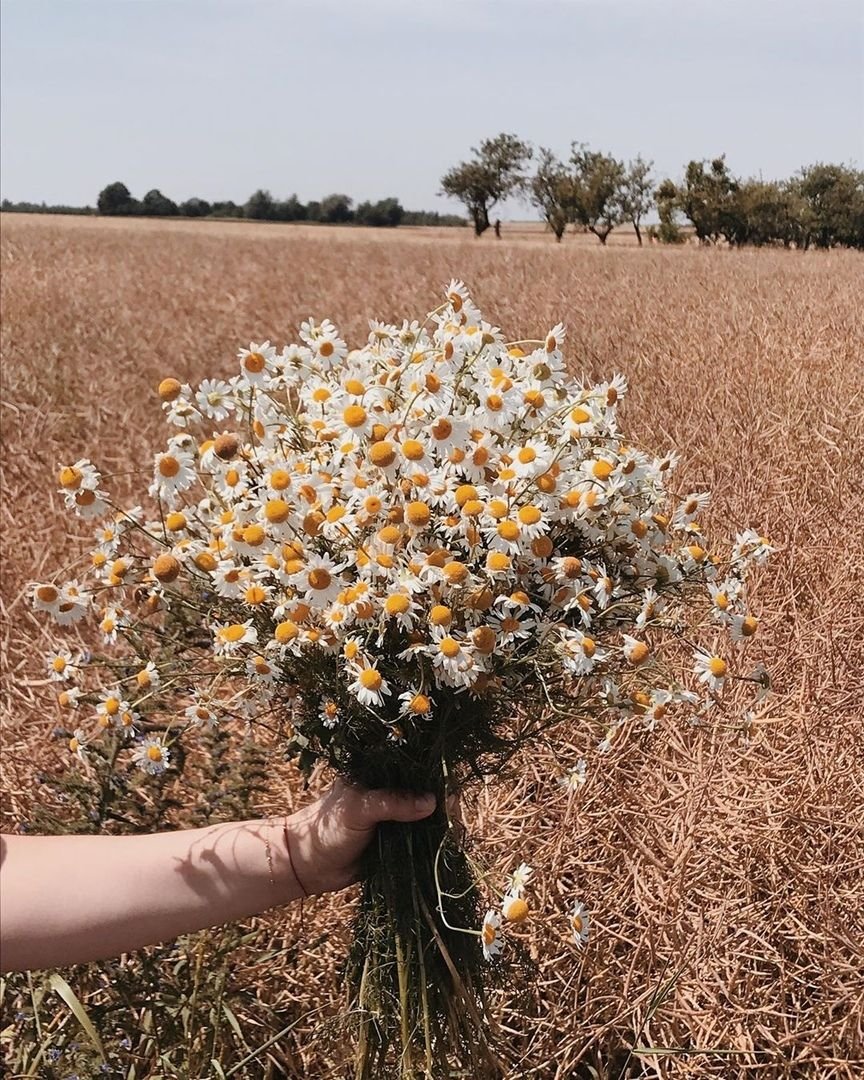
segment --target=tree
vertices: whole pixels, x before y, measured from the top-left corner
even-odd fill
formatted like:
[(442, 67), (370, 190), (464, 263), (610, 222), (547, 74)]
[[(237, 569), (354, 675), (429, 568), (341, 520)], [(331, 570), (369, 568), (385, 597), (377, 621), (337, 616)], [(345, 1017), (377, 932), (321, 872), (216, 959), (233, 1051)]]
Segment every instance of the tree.
[(231, 200), (213, 202), (210, 209), (210, 214), (214, 217), (225, 218), (223, 217), (240, 218), (244, 217), (244, 208), (238, 205)]
[(641, 155), (628, 163), (622, 175), (618, 196), (618, 202), (622, 219), (633, 224), (639, 246), (643, 246), (640, 228), (641, 219), (650, 211), (654, 204), (654, 181), (650, 174), (654, 162), (642, 160)]
[(321, 202), (313, 200), (306, 205), (307, 220), (315, 222), (321, 221)]
[(804, 249), (811, 245), (825, 249), (837, 245), (864, 248), (864, 172), (846, 166), (819, 163), (802, 169), (793, 182), (793, 191), (799, 198), (799, 219)]
[(394, 196), (380, 200), (374, 204), (368, 201), (359, 204), (354, 215), (354, 219), (358, 224), (376, 227), (394, 227), (400, 224), (404, 215), (404, 209)]
[(132, 197), (126, 185), (121, 182), (114, 182), (103, 189), (99, 194), (97, 202), (97, 207), (100, 214), (117, 216), (134, 214), (139, 211), (139, 204)]
[(675, 187), (675, 205), (692, 223), (699, 241), (715, 243), (724, 236), (734, 235), (736, 227), (735, 197), (740, 183), (731, 175), (723, 154), (710, 162), (691, 160), (687, 166), (683, 183)]
[(502, 133), (492, 139), (484, 140), (479, 147), (472, 148), (474, 159), (455, 166), (441, 178), (442, 192), (461, 201), (469, 211), (474, 225), (475, 236), (479, 236), (490, 227), (489, 212), (498, 202), (523, 188), (526, 182), (524, 172), (533, 152), (529, 144), (512, 134)]
[(346, 223), (353, 220), (353, 214), (352, 210), (353, 200), (345, 194), (334, 193), (327, 196), (320, 201), (320, 221), (328, 223)]
[(573, 221), (576, 212), (574, 179), (566, 167), (548, 148), (541, 148), (537, 172), (531, 180), (529, 186), (529, 197), (531, 202), (542, 214), (547, 224), (554, 234), (557, 242), (560, 242), (568, 224)]
[(679, 194), (676, 186), (670, 179), (666, 179), (658, 186), (656, 194), (656, 201), (660, 223), (657, 233), (659, 240), (664, 243), (675, 244), (682, 243), (684, 239), (677, 221), (678, 198)]
[(605, 245), (611, 231), (622, 219), (619, 194), (624, 174), (624, 164), (611, 156), (588, 149), (586, 145), (573, 143), (570, 161), (573, 167), (574, 193), (576, 219)]
[(244, 217), (255, 220), (274, 220), (276, 216), (275, 202), (270, 192), (259, 188), (247, 201), (244, 207)]
[(275, 210), (278, 220), (283, 221), (298, 221), (305, 220), (307, 216), (307, 208), (299, 199), (295, 193), (288, 198), (277, 203)]
[(178, 209), (177, 204), (163, 194), (157, 189), (152, 189), (145, 194), (141, 202), (139, 213), (148, 216), (159, 216), (164, 217), (177, 215)]
[(206, 200), (196, 197), (192, 197), (179, 205), (179, 213), (183, 216), (196, 218), (208, 216), (213, 213), (214, 207)]

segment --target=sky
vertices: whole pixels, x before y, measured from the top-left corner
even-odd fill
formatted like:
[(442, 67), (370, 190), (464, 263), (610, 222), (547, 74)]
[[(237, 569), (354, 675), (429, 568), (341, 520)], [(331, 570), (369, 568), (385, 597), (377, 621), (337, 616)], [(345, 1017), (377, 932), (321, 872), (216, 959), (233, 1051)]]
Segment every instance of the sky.
[[(11, 199), (92, 206), (101, 187), (123, 180), (137, 198), (155, 186), (177, 201), (193, 196), (242, 202), (259, 186), (282, 198), (296, 191), (303, 202), (338, 190), (361, 200), (396, 195), (407, 208), (457, 211), (459, 206), (439, 195), (439, 178), (484, 138), (506, 130), (565, 156), (574, 140), (628, 159), (639, 153), (654, 161), (656, 176), (679, 177), (687, 160), (725, 154), (735, 174), (780, 178), (813, 161), (847, 161), (864, 168), (864, 0), (0, 0), (0, 196)], [(508, 205), (505, 216), (529, 216), (517, 206)]]

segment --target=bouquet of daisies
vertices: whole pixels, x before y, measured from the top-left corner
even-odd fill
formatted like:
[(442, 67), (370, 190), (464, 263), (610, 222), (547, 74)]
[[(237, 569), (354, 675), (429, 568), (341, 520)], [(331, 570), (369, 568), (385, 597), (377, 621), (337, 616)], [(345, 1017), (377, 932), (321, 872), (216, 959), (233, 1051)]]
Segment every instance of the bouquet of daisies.
[[(301, 324), (300, 342), (279, 350), (266, 341), (240, 351), (234, 377), (206, 379), (195, 389), (168, 376), (158, 387), (167, 421), (177, 430), (154, 459), (146, 507), (115, 507), (89, 459), (60, 467), (59, 483), (69, 508), (99, 524), (90, 567), (81, 581), (37, 584), (33, 603), (67, 625), (94, 613), (109, 653), (91, 655), (88, 673), (67, 648), (51, 654), (49, 672), (64, 684), (59, 700), (81, 714), (69, 747), (83, 758), (92, 739), (106, 738), (154, 775), (172, 766), (172, 751), (201, 728), (232, 717), (284, 733), (284, 749), (307, 773), (320, 761), (354, 783), (438, 794), (437, 813), (419, 824), (384, 824), (370, 849), (347, 973), (359, 1042), (357, 1077), (382, 1076), (394, 1058), (402, 1075), (444, 1075), (458, 1061), (484, 1076), (497, 1068), (483, 1033), (487, 988), (510, 923), (528, 917), (528, 867), (519, 867), (502, 901), (484, 902), (488, 889), (447, 809), (465, 783), (496, 773), (515, 752), (562, 720), (597, 729), (600, 754), (629, 726), (652, 728), (676, 707), (692, 720), (722, 706), (730, 678), (765, 690), (764, 671), (743, 674), (733, 658), (758, 625), (745, 606), (745, 573), (771, 551), (756, 532), (740, 532), (725, 559), (712, 551), (698, 524), (708, 496), (671, 492), (675, 456), (654, 457), (618, 432), (618, 408), (627, 388), (623, 377), (592, 386), (567, 374), (560, 324), (539, 340), (511, 341), (481, 316), (461, 282), (452, 281), (444, 302), (422, 322), (371, 323), (367, 343), (351, 350), (330, 322)], [(588, 919), (578, 905), (572, 915), (574, 936), (581, 941)], [(674, 676), (690, 666), (687, 686)]]

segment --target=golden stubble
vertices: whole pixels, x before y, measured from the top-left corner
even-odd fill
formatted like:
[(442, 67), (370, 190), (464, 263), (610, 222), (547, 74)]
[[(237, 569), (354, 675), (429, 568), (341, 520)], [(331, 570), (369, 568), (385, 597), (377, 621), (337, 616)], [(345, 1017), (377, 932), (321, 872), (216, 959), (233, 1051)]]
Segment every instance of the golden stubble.
[[(861, 823), (864, 819), (864, 552), (864, 323), (860, 314), (864, 266), (858, 254), (616, 247), (606, 251), (570, 237), (560, 246), (530, 228), (500, 242), (445, 230), (377, 231), (231, 223), (101, 221), (3, 215), (2, 241), (4, 498), (2, 615), (4, 816), (7, 829), (26, 816), (36, 794), (35, 769), (56, 769), (64, 748), (49, 738), (59, 721), (41, 659), (53, 636), (31, 612), (25, 586), (66, 566), (90, 543), (91, 531), (64, 512), (53, 481), (56, 464), (89, 455), (103, 469), (118, 500), (131, 499), (144, 485), (151, 453), (166, 437), (155, 386), (167, 374), (185, 381), (234, 372), (236, 347), (257, 340), (290, 341), (307, 316), (331, 317), (352, 343), (365, 338), (368, 318), (424, 317), (451, 276), (464, 278), (482, 309), (514, 338), (541, 334), (560, 319), (568, 326), (566, 351), (575, 372), (598, 378), (622, 371), (632, 384), (621, 423), (641, 444), (682, 452), (678, 490), (714, 490), (708, 525), (719, 535), (753, 524), (780, 546), (768, 572), (757, 574), (750, 602), (762, 621), (749, 658), (766, 663), (776, 684), (750, 735), (670, 721), (651, 737), (633, 733), (605, 760), (589, 754), (589, 784), (569, 802), (556, 777), (596, 743), (596, 734), (574, 728), (533, 749), (495, 785), (469, 795), (464, 810), (491, 866), (511, 869), (523, 859), (539, 869), (533, 909), (547, 912), (517, 930), (538, 962), (541, 977), (518, 1004), (505, 994), (499, 1004), (522, 1076), (572, 1078), (586, 1060), (617, 1077), (630, 1045), (713, 1047), (739, 1053), (655, 1059), (661, 1076), (853, 1076), (862, 1061), (864, 886)], [(260, 971), (261, 995), (336, 1012), (344, 933), (298, 952), (285, 969)], [(314, 1019), (293, 1032), (293, 1052), (311, 1077), (340, 1066), (345, 1048), (315, 1039)], [(349, 900), (341, 896), (307, 907), (303, 935), (347, 922)], [(593, 937), (581, 955), (568, 943), (565, 911), (578, 897), (593, 914)], [(270, 794), (274, 810), (304, 798), (288, 773)], [(291, 941), (300, 933), (297, 911), (274, 917), (274, 933)], [(651, 996), (675, 975), (659, 1007)]]

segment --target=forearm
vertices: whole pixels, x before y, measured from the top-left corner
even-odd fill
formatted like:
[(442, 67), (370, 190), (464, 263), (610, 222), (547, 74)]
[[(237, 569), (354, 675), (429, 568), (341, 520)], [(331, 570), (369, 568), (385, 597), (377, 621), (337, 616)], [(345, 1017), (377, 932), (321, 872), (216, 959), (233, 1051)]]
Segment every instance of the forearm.
[(81, 836), (5, 836), (2, 875), (2, 970), (53, 967), (100, 959), (206, 927), (253, 915), (303, 895), (286, 848), (282, 824), (259, 820), (131, 837)]

